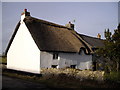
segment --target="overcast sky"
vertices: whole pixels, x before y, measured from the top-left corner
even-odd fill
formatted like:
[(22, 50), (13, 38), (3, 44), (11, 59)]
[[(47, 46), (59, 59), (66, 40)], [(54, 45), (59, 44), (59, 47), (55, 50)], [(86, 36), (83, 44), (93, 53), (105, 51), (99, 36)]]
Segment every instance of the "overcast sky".
[(120, 24), (120, 2), (119, 0), (118, 7), (118, 21)]
[[(102, 36), (103, 39), (104, 37), (104, 30), (108, 28), (113, 32), (117, 27), (118, 23), (118, 2), (55, 2), (33, 2), (35, 3), (27, 2), (3, 2), (2, 5), (2, 42), (3, 48), (2, 46), (3, 51), (5, 50), (13, 32), (19, 20), (20, 20), (21, 14), (26, 7), (31, 14), (31, 16), (41, 19), (45, 20), (62, 25), (64, 25), (71, 21), (75, 20), (75, 30), (79, 33), (91, 36), (96, 37), (99, 32)], [(1, 52), (1, 48), (0, 50)]]

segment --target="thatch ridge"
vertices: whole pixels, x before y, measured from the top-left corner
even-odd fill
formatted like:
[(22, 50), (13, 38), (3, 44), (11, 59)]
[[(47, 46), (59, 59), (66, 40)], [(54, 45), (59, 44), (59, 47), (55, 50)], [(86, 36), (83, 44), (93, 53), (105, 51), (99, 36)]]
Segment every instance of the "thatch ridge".
[(23, 20), (26, 21), (27, 20), (29, 22), (34, 22), (34, 21), (44, 24), (56, 27), (62, 28), (66, 28), (70, 30), (72, 30), (72, 29), (62, 25), (57, 24), (50, 22), (40, 19), (35, 18), (30, 16), (25, 16), (27, 17)]

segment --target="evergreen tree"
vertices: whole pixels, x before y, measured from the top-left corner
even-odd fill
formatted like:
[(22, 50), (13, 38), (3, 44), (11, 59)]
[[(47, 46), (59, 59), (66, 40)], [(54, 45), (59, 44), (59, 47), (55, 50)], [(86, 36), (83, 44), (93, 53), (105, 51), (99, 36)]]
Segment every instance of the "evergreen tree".
[(111, 41), (111, 35), (112, 35), (110, 31), (109, 30), (108, 28), (106, 31), (105, 29), (104, 35), (107, 41)]
[(114, 29), (114, 34), (112, 35), (113, 43), (114, 43), (113, 50), (113, 54), (115, 58), (117, 65), (117, 71), (119, 71), (120, 69), (120, 24), (119, 24), (117, 29), (115, 31)]
[(120, 24), (119, 24), (117, 29), (113, 31), (115, 32), (114, 33), (112, 36), (112, 33), (108, 30), (110, 29), (105, 30), (104, 34), (106, 39), (104, 41), (105, 46), (99, 49), (99, 51), (98, 49), (96, 53), (100, 56), (104, 57), (105, 59), (106, 57), (106, 64), (111, 72), (111, 70), (120, 71)]

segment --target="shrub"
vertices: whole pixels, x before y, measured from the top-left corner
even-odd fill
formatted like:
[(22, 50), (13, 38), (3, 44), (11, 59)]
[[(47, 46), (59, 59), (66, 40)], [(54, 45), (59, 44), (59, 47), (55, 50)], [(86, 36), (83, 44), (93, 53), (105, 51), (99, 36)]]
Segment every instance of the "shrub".
[(105, 79), (108, 81), (112, 81), (116, 82), (120, 81), (120, 72), (115, 72), (113, 71), (109, 73), (105, 73)]

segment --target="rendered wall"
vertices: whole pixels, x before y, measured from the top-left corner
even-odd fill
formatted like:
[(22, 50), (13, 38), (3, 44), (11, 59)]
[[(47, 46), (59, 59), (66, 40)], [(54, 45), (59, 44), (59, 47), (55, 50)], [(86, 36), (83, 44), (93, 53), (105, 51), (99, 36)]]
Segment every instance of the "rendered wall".
[(40, 73), (40, 51), (34, 41), (24, 22), (23, 21), (19, 28), (11, 45), (8, 51), (7, 56), (7, 68), (12, 69), (24, 71), (29, 72), (36, 73)]
[(92, 55), (88, 55), (84, 54), (84, 52), (83, 50), (80, 54), (76, 53), (59, 53), (59, 60), (53, 60), (53, 53), (43, 52), (41, 52), (41, 66), (40, 64), (41, 68), (51, 68), (51, 65), (58, 65), (58, 68), (70, 67), (70, 65), (76, 65), (76, 68), (83, 70), (84, 69), (91, 69), (92, 67)]

